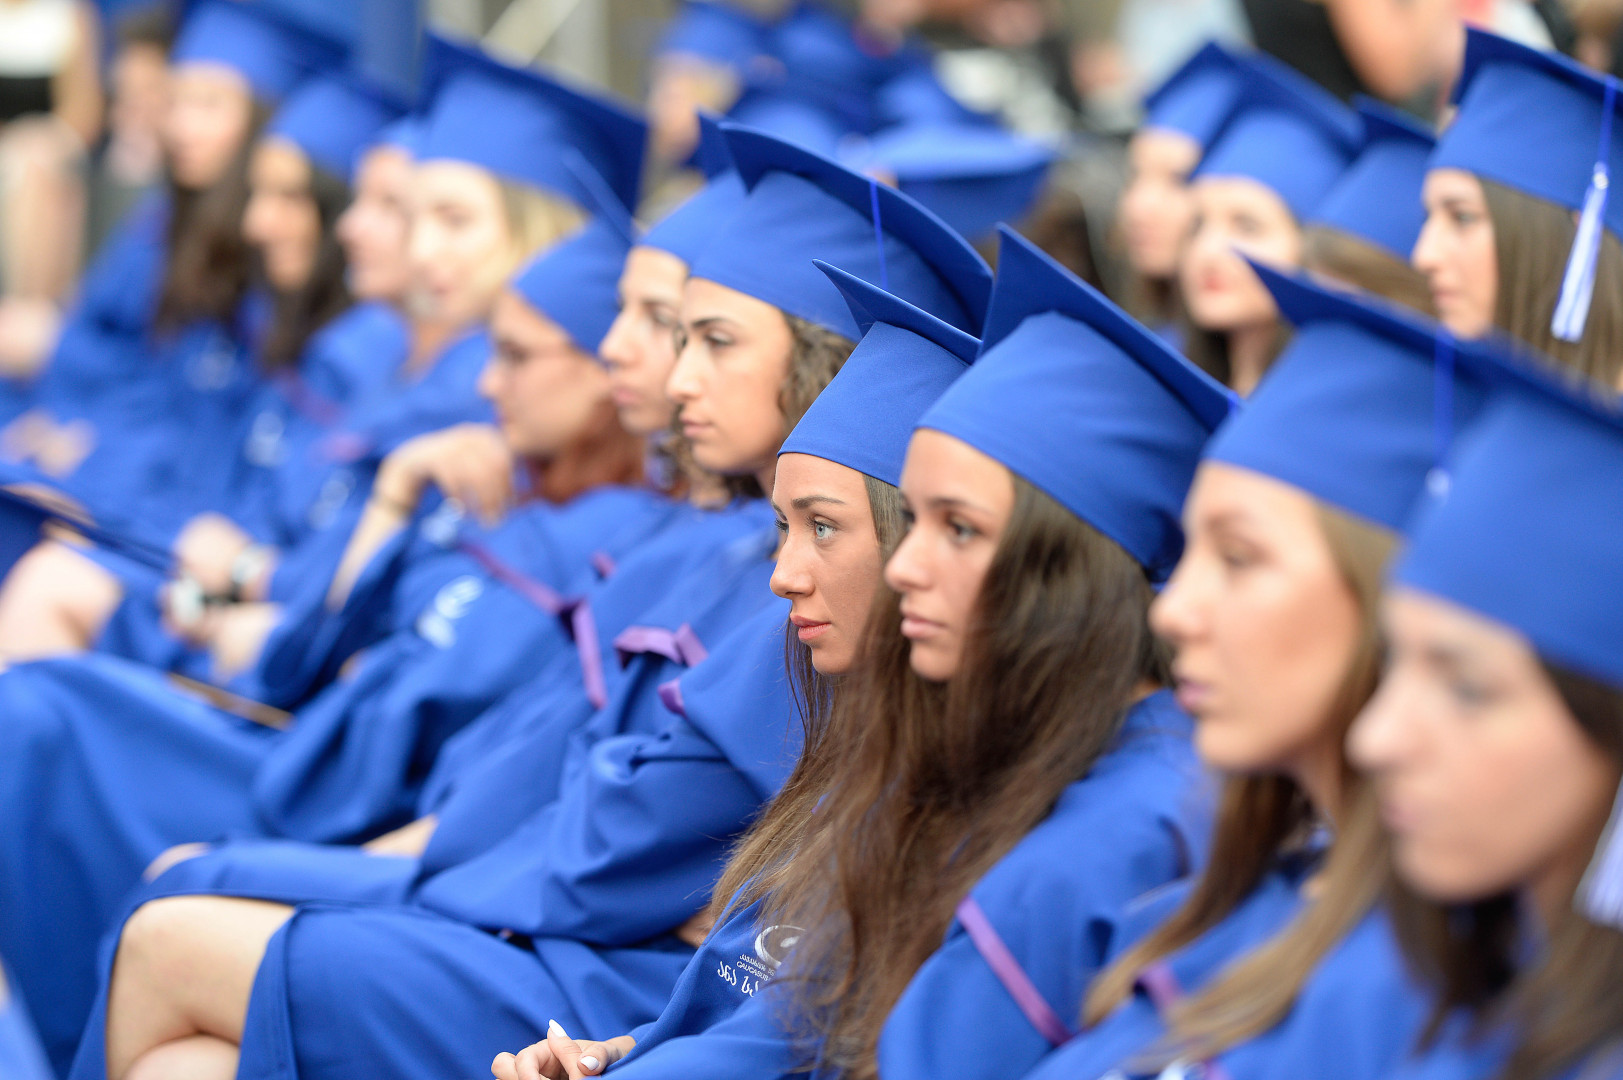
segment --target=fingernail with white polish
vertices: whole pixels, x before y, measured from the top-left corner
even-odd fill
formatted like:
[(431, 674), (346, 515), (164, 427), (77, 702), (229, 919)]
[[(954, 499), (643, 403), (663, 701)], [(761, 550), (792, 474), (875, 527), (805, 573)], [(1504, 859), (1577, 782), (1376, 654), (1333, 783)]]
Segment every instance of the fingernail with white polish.
[(587, 1055), (580, 1058), (579, 1063), (583, 1070), (590, 1073), (594, 1073), (598, 1071), (600, 1064), (599, 1060), (594, 1056)]
[(561, 1026), (554, 1020), (549, 1019), (548, 1026), (548, 1031), (549, 1037), (554, 1037), (568, 1038), (567, 1034)]

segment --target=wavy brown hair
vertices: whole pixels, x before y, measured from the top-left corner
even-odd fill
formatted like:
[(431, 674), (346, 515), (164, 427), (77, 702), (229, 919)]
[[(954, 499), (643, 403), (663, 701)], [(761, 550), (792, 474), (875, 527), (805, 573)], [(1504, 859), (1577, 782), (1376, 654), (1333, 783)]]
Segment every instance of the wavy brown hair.
[(250, 155), (269, 113), (269, 107), (256, 100), (243, 142), (220, 178), (208, 188), (197, 190), (182, 187), (171, 179), (168, 183), (170, 211), (166, 234), (168, 258), (164, 268), (154, 325), (159, 331), (173, 331), (191, 323), (211, 319), (232, 325), (239, 305), (249, 288), (253, 265), (252, 249), (242, 234), (242, 224), (249, 194), (248, 169)]
[[(1390, 898), (1396, 932), (1413, 967), (1436, 988), (1435, 1009), (1422, 1045), (1434, 1042), (1449, 1011), (1464, 1008), (1474, 1017), (1477, 1035), (1505, 1027), (1517, 1033), (1516, 1045), (1498, 1080), (1543, 1080), (1564, 1075), (1595, 1054), (1617, 1051), (1623, 1040), (1623, 931), (1591, 922), (1567, 904), (1559, 923), (1547, 928), (1541, 964), (1522, 972), (1518, 964), (1527, 936), (1521, 921), (1521, 902), (1510, 892), (1469, 904), (1442, 905), (1423, 900), (1393, 876)], [(1623, 761), (1623, 696), (1616, 689), (1546, 662), (1544, 668), (1572, 716), (1600, 752)]]
[[(1274, 1027), (1291, 1008), (1300, 989), (1320, 960), (1373, 906), (1384, 884), (1384, 844), (1372, 792), (1342, 758), (1343, 803), (1336, 814), (1337, 836), (1324, 866), (1320, 898), (1270, 941), (1238, 959), (1171, 1011), (1166, 1038), (1147, 1055), (1164, 1065), (1179, 1058), (1205, 1059)], [(1096, 977), (1084, 1002), (1083, 1027), (1096, 1025), (1131, 996), (1141, 971), (1203, 936), (1232, 913), (1261, 883), (1283, 853), (1302, 844), (1317, 825), (1314, 809), (1294, 780), (1277, 775), (1232, 777), (1223, 786), (1210, 860), (1183, 907)], [(1335, 562), (1362, 611), (1363, 631), (1325, 725), (1340, 741), (1374, 691), (1379, 675), (1381, 651), (1376, 613), (1384, 571), (1395, 541), (1386, 531), (1319, 502), (1318, 520)]]
[(1591, 310), (1580, 342), (1560, 342), (1550, 331), (1576, 229), (1571, 210), (1488, 180), (1481, 182), (1494, 233), (1498, 279), (1494, 325), (1558, 363), (1615, 390), (1623, 373), (1623, 247), (1611, 232), (1603, 229)]
[(806, 1066), (834, 1067), (855, 1080), (877, 1077), (876, 1045), (887, 1014), (921, 964), (939, 947), (959, 902), (992, 865), (1048, 814), (1064, 788), (1086, 774), (1117, 735), (1135, 691), (1146, 679), (1165, 682), (1165, 656), (1148, 629), (1147, 613), (1153, 592), (1142, 569), (1123, 549), (1017, 476), (1014, 507), (985, 577), (958, 673), (945, 684), (928, 682), (912, 672), (896, 595), (887, 592), (870, 620), (862, 663), (847, 679), (827, 724), (813, 731), (788, 783), (738, 848), (715, 895), (747, 903), (762, 898), (766, 921), (805, 929), (775, 980), (787, 1028)]

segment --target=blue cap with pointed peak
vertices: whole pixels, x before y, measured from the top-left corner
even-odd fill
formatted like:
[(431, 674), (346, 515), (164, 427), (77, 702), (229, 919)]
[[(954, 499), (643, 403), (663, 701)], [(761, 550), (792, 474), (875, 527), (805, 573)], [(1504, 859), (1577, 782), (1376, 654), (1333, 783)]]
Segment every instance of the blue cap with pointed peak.
[(979, 238), (993, 231), (999, 222), (1015, 222), (1024, 216), (1036, 199), (1056, 155), (1052, 146), (983, 124), (937, 122), (902, 125), (885, 130), (840, 156), (855, 170), (892, 176), (898, 188), (924, 205), (966, 237)]
[(1093, 289), (1006, 227), (1001, 232), (999, 269), (977, 363), (922, 419), (918, 426), (947, 433), (997, 460), (1124, 548), (1156, 582), (1167, 577), (1182, 552), (1181, 510), (1205, 441), (1234, 407), (1234, 396)]
[(909, 439), (919, 418), (973, 362), (980, 344), (976, 338), (877, 287), (818, 260), (816, 265), (842, 293), (863, 336), (843, 367), (812, 404), (785, 441), (780, 452), (808, 454), (841, 464), (894, 486), (898, 485)]
[(854, 340), (858, 329), (840, 293), (812, 263), (817, 258), (878, 284), (889, 292), (970, 333), (980, 328), (991, 286), (991, 272), (972, 247), (941, 220), (906, 195), (811, 152), (759, 132), (723, 124), (732, 157), (748, 193), (741, 206), (691, 265), (691, 275), (737, 290)]
[(1146, 97), (1143, 127), (1168, 130), (1187, 136), (1204, 149), (1216, 138), (1240, 101), (1245, 85), (1242, 63), (1235, 54), (1216, 42), (1209, 42)]
[(562, 165), (561, 147), (573, 147), (611, 186), (624, 206), (637, 204), (647, 130), (645, 122), (622, 107), (597, 96), (567, 86), (536, 71), (509, 66), (475, 49), (440, 43), (437, 64), (443, 66), (419, 154), (420, 159), (449, 158), (479, 165), (501, 176), (554, 191), (585, 204), (591, 196), (580, 187), (578, 173)]
[(265, 135), (283, 137), (298, 146), (312, 163), (344, 181), (350, 177), (358, 153), (375, 142), (383, 128), (402, 117), (403, 109), (396, 101), (352, 76), (324, 75), (305, 80), (286, 100), (266, 127)]
[(231, 67), (243, 76), (258, 99), (276, 101), (286, 95), (297, 83), (315, 72), (332, 70), (342, 65), (346, 54), (346, 42), (316, 31), (280, 13), (269, 4), (235, 0), (203, 0), (190, 11), (171, 51), (171, 63), (177, 66), (193, 63), (213, 63)]
[(1398, 531), (1429, 485), (1443, 480), (1455, 434), (1472, 424), (1488, 393), (1484, 381), (1460, 354), (1476, 355), (1494, 347), (1483, 342), (1456, 342), (1427, 319), (1383, 301), (1332, 291), (1253, 263), (1255, 270), (1296, 332), (1289, 345), (1240, 412), (1225, 424), (1207, 448), (1205, 457), (1273, 477), (1386, 529)]
[(635, 228), (630, 212), (581, 156), (568, 149), (564, 164), (577, 172), (582, 189), (589, 194), (586, 207), (592, 214), (591, 220), (572, 235), (530, 261), (516, 276), (511, 285), (528, 303), (566, 331), (579, 349), (595, 355), (618, 313), (618, 283), (625, 259), (635, 239)]
[(746, 194), (745, 187), (732, 162), (726, 139), (717, 120), (708, 114), (699, 113), (700, 139), (692, 159), (708, 177), (703, 187), (652, 227), (638, 243), (673, 254), (690, 267), (743, 202)]
[(1356, 102), (1365, 130), (1365, 139), (1357, 157), (1312, 214), (1310, 223), (1327, 226), (1376, 245), (1407, 263), (1426, 218), (1421, 193), (1435, 139), (1432, 133), (1401, 113), (1367, 97)]
[(1243, 85), (1239, 102), (1194, 173), (1195, 177), (1243, 177), (1257, 181), (1276, 192), (1299, 221), (1306, 219), (1353, 160), (1364, 134), (1357, 115), (1322, 88), (1283, 65), (1261, 56), (1252, 56), (1241, 66)]

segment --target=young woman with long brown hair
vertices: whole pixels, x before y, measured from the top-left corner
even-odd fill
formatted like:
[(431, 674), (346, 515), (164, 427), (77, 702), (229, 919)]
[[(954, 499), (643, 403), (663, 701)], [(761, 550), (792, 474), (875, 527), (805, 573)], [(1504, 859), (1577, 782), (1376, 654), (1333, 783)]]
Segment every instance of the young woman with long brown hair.
[(1413, 1080), (1476, 1077), (1516, 1080), (1616, 1077), (1623, 1060), (1623, 834), (1618, 783), (1623, 776), (1623, 668), (1617, 648), (1623, 585), (1614, 537), (1623, 513), (1623, 420), (1613, 405), (1502, 371), (1486, 413), (1458, 459), (1448, 497), (1418, 516), (1382, 602), (1390, 656), (1380, 690), (1353, 727), (1349, 743), (1353, 762), (1371, 775), (1389, 838), (1397, 885), (1391, 908), (1406, 956), (1432, 993), (1430, 1023), (1414, 1059), (1392, 1074)]
[[(1229, 407), (1220, 388), (1027, 243), (1005, 233), (986, 342), (979, 360), (918, 423), (901, 477), (910, 530), (885, 570), (893, 596), (877, 609), (861, 664), (781, 793), (737, 851), (714, 895), (720, 924), (671, 1009), (615, 1071), (637, 1076), (773, 1076), (813, 1067), (872, 1077), (884, 1018), (921, 964), (1008, 912), (997, 881), (1035, 875), (1062, 850), (1087, 868), (1036, 888), (1056, 900), (1074, 885), (1084, 908), (1103, 913), (1181, 872), (1200, 812), (1184, 802), (1193, 776), (1185, 726), (1163, 687), (1164, 664), (1146, 623), (1153, 582), (1173, 563), (1181, 541), (1175, 515), (1198, 450)], [(629, 1038), (577, 1047), (556, 1032), (550, 1043), (497, 1063), (498, 1076), (595, 1072), (633, 1047)], [(1131, 435), (1112, 424), (1132, 415)]]
[(1396, 531), (1428, 484), (1441, 484), (1440, 460), (1454, 429), (1475, 417), (1485, 390), (1440, 348), (1430, 325), (1375, 305), (1261, 271), (1296, 332), (1274, 375), (1211, 444), (1186, 507), (1190, 545), (1153, 611), (1154, 627), (1173, 644), (1180, 698), (1196, 717), (1196, 744), (1205, 762), (1225, 778), (1210, 861), (1199, 878), (1141, 902), (1110, 964), (1086, 991), (1080, 1036), (1045, 1060), (1033, 1077), (1153, 1076), (1208, 1067), (1238, 1076), (1276, 1067), (1313, 1077), (1375, 1078), (1397, 1063), (1421, 1025), (1420, 996), (1400, 978), (1348, 992), (1362, 965), (1399, 969), (1378, 901), (1383, 850), (1372, 798), (1347, 763), (1343, 745), (1347, 729), (1374, 690), (1382, 657), (1375, 602)]
[(1179, 264), (1179, 284), (1189, 323), (1183, 346), (1185, 355), (1243, 396), (1253, 391), (1278, 354), (1286, 334), (1271, 299), (1247, 263), (1247, 257), (1277, 268), (1298, 268), (1302, 259), (1302, 225), (1355, 157), (1360, 137), (1358, 119), (1350, 110), (1291, 71), (1254, 59), (1246, 69), (1241, 105), (1195, 171), (1191, 185), (1196, 218)]
[[(1598, 168), (1616, 176), (1623, 168), (1623, 140), (1609, 136), (1616, 119), (1615, 81), (1605, 80), (1568, 61), (1473, 29), (1469, 33), (1464, 73), (1456, 89), (1458, 116), (1439, 139), (1425, 184), (1426, 223), (1413, 254), (1413, 263), (1427, 276), (1439, 319), (1458, 337), (1477, 338), (1497, 331), (1526, 343), (1553, 361), (1617, 390), (1623, 383), (1623, 204), (1595, 183)], [(1579, 218), (1601, 192), (1595, 231), (1579, 237)]]

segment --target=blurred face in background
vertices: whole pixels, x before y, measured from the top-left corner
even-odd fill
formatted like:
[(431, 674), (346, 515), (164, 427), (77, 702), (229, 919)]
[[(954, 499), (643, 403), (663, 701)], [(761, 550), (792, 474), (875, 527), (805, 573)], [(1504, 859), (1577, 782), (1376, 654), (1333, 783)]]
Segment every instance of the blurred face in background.
[(1279, 315), (1271, 295), (1241, 255), (1284, 270), (1299, 267), (1302, 256), (1301, 230), (1284, 201), (1268, 187), (1250, 178), (1213, 176), (1198, 179), (1192, 187), (1195, 214), (1193, 230), (1182, 260), (1180, 279), (1183, 298), (1193, 322), (1203, 330), (1226, 333), (1275, 323)]
[(1439, 320), (1458, 337), (1472, 339), (1485, 337), (1494, 326), (1498, 289), (1498, 262), (1494, 228), (1481, 182), (1473, 174), (1457, 169), (1435, 169), (1428, 174), (1422, 193), (1427, 216), (1411, 261), (1426, 277)]
[(520, 252), (496, 177), (478, 166), (456, 160), (438, 159), (420, 163), (414, 170), (412, 183), (410, 257), (423, 317), (445, 325), (463, 326), (485, 321), (498, 294), (516, 267)]
[(321, 238), (320, 213), (311, 192), (311, 166), (302, 151), (286, 140), (272, 136), (261, 141), (252, 154), (249, 171), (249, 198), (245, 212), (243, 230), (245, 239), (257, 249), (267, 281), (273, 290), (286, 294), (304, 288), (313, 273)]
[(666, 384), (676, 361), (676, 344), (686, 265), (672, 253), (646, 246), (635, 246), (629, 253), (618, 284), (619, 312), (599, 348), (613, 388), (613, 400), (622, 425), (630, 433), (645, 437), (667, 430), (674, 414), (674, 405), (666, 395)]
[(410, 219), (409, 212), (413, 168), (410, 155), (398, 147), (383, 145), (368, 150), (357, 169), (354, 199), (337, 221), (336, 235), (345, 253), (349, 290), (356, 300), (403, 305), (412, 289), (412, 271), (409, 254)]
[(1194, 220), (1195, 209), (1188, 178), (1202, 154), (1199, 145), (1186, 135), (1164, 129), (1146, 128), (1134, 135), (1128, 146), (1128, 179), (1120, 199), (1119, 218), (1129, 263), (1136, 273), (1152, 280), (1168, 280), (1176, 278), (1180, 256)]
[(253, 113), (251, 89), (245, 78), (230, 66), (209, 62), (189, 62), (174, 67), (169, 78), (169, 95), (162, 134), (174, 183), (187, 190), (203, 190), (221, 179), (249, 135)]

